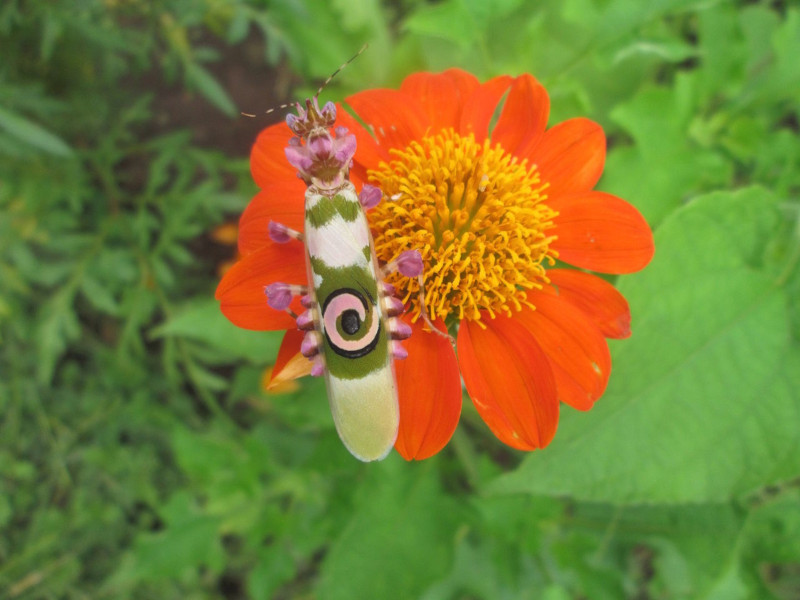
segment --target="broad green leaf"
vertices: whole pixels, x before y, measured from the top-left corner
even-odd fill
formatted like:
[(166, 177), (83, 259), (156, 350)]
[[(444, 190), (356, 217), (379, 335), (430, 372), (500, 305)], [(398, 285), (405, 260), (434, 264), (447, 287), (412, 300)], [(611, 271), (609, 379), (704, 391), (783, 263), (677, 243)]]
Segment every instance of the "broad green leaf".
[[(744, 512), (729, 504), (697, 504), (698, 505), (662, 506), (612, 507), (605, 505), (578, 505), (573, 516), (575, 523), (596, 523), (600, 528), (609, 523), (609, 536), (613, 533), (613, 543), (636, 555), (642, 553), (638, 549), (646, 548), (652, 552), (653, 578), (646, 584), (651, 597), (690, 600), (717, 598), (731, 600), (745, 597), (735, 590), (741, 587), (738, 543), (745, 518)], [(729, 595), (719, 596), (718, 590), (727, 590)]]
[(227, 351), (233, 361), (242, 358), (258, 363), (274, 362), (282, 337), (282, 332), (265, 332), (240, 329), (229, 322), (220, 311), (218, 302), (211, 297), (186, 307), (162, 325), (154, 329), (150, 334), (156, 337), (174, 336), (202, 342), (214, 348)]
[(788, 197), (792, 195), (794, 190), (800, 188), (800, 140), (794, 131), (790, 129), (783, 129), (774, 133), (762, 135), (757, 142), (747, 149), (747, 160), (754, 162), (753, 175), (753, 180), (769, 187), (774, 190), (777, 195)]
[(176, 492), (161, 509), (166, 526), (161, 532), (141, 534), (134, 543), (133, 552), (133, 561), (127, 564), (117, 575), (119, 585), (132, 581), (168, 579), (185, 575), (187, 571), (199, 569), (204, 567), (216, 572), (222, 568), (224, 556), (220, 542), (220, 524), (218, 518), (203, 513), (193, 498), (187, 492)]
[[(465, 597), (492, 600), (516, 600), (522, 598), (538, 598), (545, 581), (552, 580), (551, 573), (544, 573), (532, 559), (550, 541), (546, 538), (563, 516), (564, 502), (558, 499), (517, 495), (497, 496), (480, 496), (469, 497), (470, 513), (469, 529), (462, 527), (466, 534), (458, 539), (450, 572), (427, 589), (419, 600), (434, 600)], [(500, 561), (493, 560), (499, 556), (504, 558)]]
[(228, 489), (236, 486), (253, 494), (258, 488), (258, 481), (263, 467), (267, 467), (270, 463), (269, 453), (265, 447), (260, 447), (257, 452), (248, 437), (234, 436), (227, 430), (223, 433), (212, 432), (206, 433), (196, 433), (180, 426), (171, 433), (172, 447), (178, 464), (192, 483), (211, 490), (217, 487)]
[(635, 145), (614, 148), (609, 154), (602, 187), (622, 196), (637, 206), (651, 223), (657, 224), (690, 197), (728, 182), (731, 176), (732, 168), (716, 151), (702, 147), (690, 139), (690, 126), (697, 104), (697, 78), (689, 75), (678, 77), (673, 88), (657, 87), (643, 90), (631, 100), (619, 106), (610, 113), (613, 119), (634, 138)]
[(475, 44), (476, 37), (482, 37), (483, 33), (478, 24), (470, 13), (465, 3), (459, 0), (449, 0), (449, 1), (429, 6), (417, 11), (405, 21), (405, 27), (416, 35), (424, 35), (447, 40), (456, 44), (463, 50)]
[(13, 112), (0, 108), (0, 127), (19, 140), (31, 146), (57, 156), (68, 157), (72, 155), (73, 151), (62, 139), (35, 123)]
[(544, 600), (572, 600), (573, 597), (565, 587), (559, 584), (549, 584), (543, 591), (541, 598)]
[(781, 90), (792, 102), (796, 111), (798, 107), (797, 95), (792, 93), (800, 83), (800, 69), (797, 64), (796, 59), (800, 50), (800, 11), (796, 5), (787, 11), (785, 20), (773, 39), (774, 48), (778, 58), (776, 67), (778, 80)]
[(762, 5), (750, 5), (743, 8), (737, 8), (738, 17), (746, 46), (746, 54), (748, 58), (748, 71), (757, 71), (766, 62), (770, 61), (772, 38), (781, 21), (777, 12)]
[[(785, 282), (787, 291), (790, 298), (800, 298), (800, 201), (787, 206), (787, 215), (791, 223), (790, 235), (789, 240), (784, 244), (786, 258), (779, 275), (779, 282)], [(790, 307), (790, 333), (796, 340), (800, 339), (800, 302), (793, 302)]]
[[(318, 3), (298, 2), (273, 2), (268, 12), (256, 20), (267, 36), (267, 53), (271, 60), (275, 58), (281, 45), (288, 55), (288, 59), (304, 78), (326, 78), (340, 65), (357, 51), (363, 42), (368, 40), (377, 52), (370, 52), (371, 56), (382, 55), (383, 63), (388, 62), (390, 48), (387, 24), (379, 3), (374, 0), (356, 3), (337, 2)], [(369, 62), (373, 59), (368, 56), (358, 62)], [(354, 65), (353, 70), (358, 70), (362, 67)]]
[(607, 392), (589, 413), (577, 414), (565, 407), (559, 432), (550, 448), (530, 455), (516, 472), (500, 477), (491, 488), (496, 492), (523, 492), (570, 495), (578, 498), (619, 503), (723, 501), (797, 472), (800, 454), (796, 433), (800, 415), (796, 389), (800, 389), (800, 357), (791, 350), (787, 332), (787, 296), (760, 267), (765, 234), (775, 232), (777, 216), (775, 203), (765, 191), (755, 188), (733, 194), (719, 193), (699, 198), (675, 214), (656, 233), (656, 257), (641, 274), (625, 278), (619, 288), (630, 301), (633, 317), (633, 337), (613, 345), (614, 368)]
[[(357, 3), (347, 0), (333, 0), (330, 4), (331, 8), (335, 10), (341, 21), (344, 31), (357, 31), (366, 28), (380, 28), (385, 26), (385, 16), (383, 12), (385, 9), (379, 0), (363, 0)], [(374, 31), (373, 34), (377, 39), (382, 32)]]
[(284, 548), (270, 544), (259, 549), (256, 562), (247, 580), (247, 589), (250, 596), (253, 600), (270, 600), (275, 597), (275, 592), (278, 587), (291, 579), (295, 574), (295, 567), (293, 559)]
[[(591, 77), (591, 69), (585, 67), (612, 64), (634, 52), (659, 53), (665, 60), (672, 61), (678, 56), (688, 51), (683, 36), (677, 36), (671, 31), (672, 40), (664, 40), (653, 44), (650, 36), (662, 37), (663, 23), (670, 18), (678, 20), (687, 9), (695, 8), (696, 0), (655, 0), (648, 2), (632, 2), (628, 0), (610, 0), (603, 2), (592, 0), (563, 0), (555, 2), (551, 12), (559, 12), (569, 25), (551, 23), (547, 33), (554, 38), (566, 41), (563, 56), (547, 57), (547, 47), (544, 58), (549, 62), (562, 62), (567, 69), (577, 68), (584, 75)], [(615, 79), (626, 77), (624, 71), (614, 72)], [(617, 85), (614, 80), (601, 85)], [(562, 70), (556, 70), (560, 77)]]
[(800, 494), (795, 481), (794, 490), (787, 486), (782, 497), (767, 499), (766, 503), (754, 509), (745, 529), (745, 540), (743, 544), (742, 564), (751, 571), (750, 575), (763, 587), (761, 594), (765, 597), (769, 593), (782, 600), (791, 600), (800, 597), (800, 518)]
[(708, 98), (721, 93), (729, 94), (737, 90), (743, 82), (747, 48), (744, 43), (744, 36), (739, 24), (738, 8), (732, 2), (712, 10), (698, 10), (698, 41), (702, 55), (702, 62), (699, 69), (703, 74), (696, 83), (703, 97)]
[(463, 4), (472, 15), (477, 23), (486, 25), (490, 20), (496, 20), (509, 15), (521, 6), (525, 4), (522, 0), (462, 0)]
[(454, 507), (441, 490), (431, 461), (414, 469), (396, 455), (392, 455), (369, 472), (367, 479), (358, 492), (352, 518), (342, 533), (332, 544), (322, 566), (318, 597), (322, 600), (351, 600), (355, 598), (413, 598), (447, 570), (451, 558), (455, 525)]
[(558, 567), (558, 574), (555, 579), (568, 582), (574, 597), (590, 597), (594, 600), (616, 600), (624, 596), (624, 585), (626, 577), (620, 576), (621, 566), (619, 559), (610, 552), (601, 550), (599, 533), (570, 526), (552, 541), (548, 549)]
[(570, 0), (559, 3), (564, 17), (571, 21), (588, 25), (595, 25), (599, 37), (608, 38), (619, 37), (648, 23), (664, 17), (672, 13), (679, 13), (689, 8), (697, 8), (697, 0), (655, 0), (645, 3), (633, 3), (628, 0), (609, 0), (605, 1), (587, 0)]
[(742, 104), (749, 105), (760, 103), (770, 105), (779, 102), (785, 103), (796, 112), (800, 106), (797, 96), (796, 90), (800, 84), (800, 71), (796, 59), (800, 50), (800, 10), (794, 7), (787, 11), (784, 19), (774, 31), (770, 41), (772, 52), (752, 66), (754, 83), (744, 96)]
[[(520, 556), (514, 546), (504, 546), (493, 544), (490, 536), (483, 536), (477, 544), (472, 535), (461, 539), (455, 550), (452, 571), (447, 578), (429, 587), (418, 600), (438, 600), (454, 598), (465, 598), (487, 600), (532, 600), (539, 597), (533, 590), (539, 591), (544, 586), (539, 578), (526, 577), (527, 573), (521, 573), (518, 578), (510, 577), (509, 572), (519, 571), (519, 564), (530, 557)], [(564, 596), (568, 599), (573, 596)], [(496, 559), (503, 556), (502, 560)]]
[(735, 562), (731, 562), (721, 576), (707, 592), (702, 596), (702, 600), (744, 600), (752, 597), (751, 591), (745, 580), (742, 576), (741, 569)]

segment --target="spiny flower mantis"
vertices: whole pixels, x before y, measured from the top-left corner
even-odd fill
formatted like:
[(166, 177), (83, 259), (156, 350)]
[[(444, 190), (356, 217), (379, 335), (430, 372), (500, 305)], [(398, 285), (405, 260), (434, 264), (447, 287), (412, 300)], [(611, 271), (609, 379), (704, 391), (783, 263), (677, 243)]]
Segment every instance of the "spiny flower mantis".
[(382, 199), (381, 190), (368, 184), (358, 194), (348, 176), (357, 140), (341, 126), (331, 133), (336, 121), (336, 109), (332, 101), (319, 108), (318, 97), (322, 87), (315, 96), (295, 105), (297, 113), (287, 115), (286, 122), (293, 134), (285, 150), (287, 159), (307, 186), (305, 197), (305, 230), (302, 234), (275, 222), (270, 222), (269, 233), (273, 241), (283, 243), (301, 242), (305, 244), (308, 286), (301, 286), (275, 282), (266, 286), (267, 301), (274, 309), (287, 310), (294, 295), (300, 295), (305, 312), (296, 317), (297, 327), (306, 332), (301, 348), (302, 354), (313, 361), (312, 375), (325, 375), (330, 405), (337, 431), (343, 443), (354, 456), (363, 461), (380, 460), (388, 454), (396, 440), (399, 424), (399, 413), (393, 359), (407, 356), (399, 341), (410, 336), (411, 328), (398, 318), (405, 308), (392, 287), (381, 280), (395, 270), (408, 277), (421, 277), (422, 259), (417, 250), (404, 251), (397, 259), (381, 268), (375, 256), (374, 245), (364, 211), (376, 206)]

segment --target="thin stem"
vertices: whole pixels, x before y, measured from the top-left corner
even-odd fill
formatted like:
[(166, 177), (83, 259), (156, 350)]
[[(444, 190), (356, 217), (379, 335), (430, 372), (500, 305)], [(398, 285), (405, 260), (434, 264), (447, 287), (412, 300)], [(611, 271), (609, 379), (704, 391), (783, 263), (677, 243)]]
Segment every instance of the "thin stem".
[(481, 481), (477, 456), (470, 440), (464, 431), (463, 427), (458, 427), (454, 433), (451, 442), (450, 442), (464, 470), (468, 483), (472, 489), (479, 489)]

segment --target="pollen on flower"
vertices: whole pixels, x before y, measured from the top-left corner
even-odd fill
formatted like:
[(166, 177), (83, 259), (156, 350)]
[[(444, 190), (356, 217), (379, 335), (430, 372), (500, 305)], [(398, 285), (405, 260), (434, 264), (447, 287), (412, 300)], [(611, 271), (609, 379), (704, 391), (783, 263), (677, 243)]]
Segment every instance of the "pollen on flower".
[[(378, 259), (388, 263), (405, 250), (418, 249), (424, 261), (425, 302), (431, 318), (479, 320), (483, 309), (493, 317), (496, 313), (512, 314), (526, 304), (526, 290), (540, 287), (548, 281), (544, 264), (552, 264), (557, 255), (549, 246), (555, 238), (552, 220), (558, 214), (547, 206), (546, 183), (542, 182), (535, 166), (520, 160), (488, 140), (479, 145), (472, 135), (462, 137), (450, 128), (416, 142), (401, 150), (392, 150), (393, 161), (369, 172), (369, 178), (378, 184), (388, 198), (369, 213)], [(390, 279), (406, 302), (410, 302), (415, 318), (419, 316), (418, 281), (394, 274)]]

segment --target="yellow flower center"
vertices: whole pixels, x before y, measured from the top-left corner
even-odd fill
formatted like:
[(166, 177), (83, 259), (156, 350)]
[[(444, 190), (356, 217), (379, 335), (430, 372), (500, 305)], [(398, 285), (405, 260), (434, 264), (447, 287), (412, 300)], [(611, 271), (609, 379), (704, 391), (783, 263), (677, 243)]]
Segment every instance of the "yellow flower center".
[[(511, 314), (526, 303), (526, 289), (539, 288), (548, 281), (543, 263), (553, 264), (557, 253), (549, 248), (555, 236), (548, 232), (557, 213), (544, 203), (546, 183), (542, 183), (535, 165), (528, 165), (488, 140), (479, 145), (471, 134), (464, 138), (450, 128), (398, 150), (392, 150), (393, 160), (368, 173), (370, 179), (383, 190), (386, 199), (368, 214), (375, 241), (376, 254), (381, 262), (389, 262), (405, 250), (418, 249), (423, 256), (425, 304), (432, 319), (443, 318), (449, 324), (455, 319), (479, 320), (483, 309), (493, 317), (497, 313)], [(417, 319), (420, 311), (418, 281), (395, 274), (390, 279)]]

